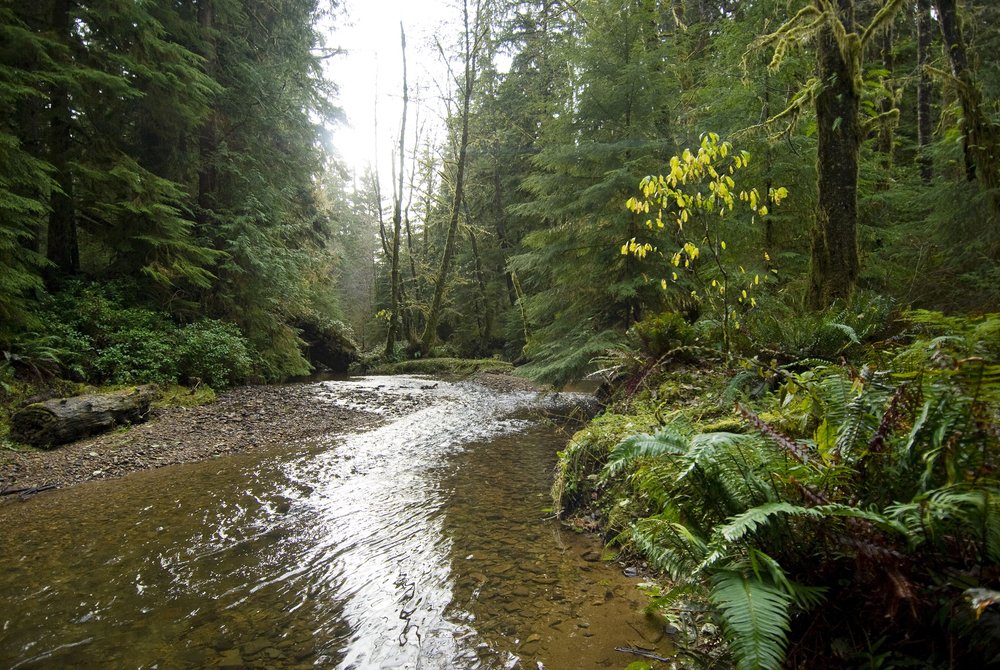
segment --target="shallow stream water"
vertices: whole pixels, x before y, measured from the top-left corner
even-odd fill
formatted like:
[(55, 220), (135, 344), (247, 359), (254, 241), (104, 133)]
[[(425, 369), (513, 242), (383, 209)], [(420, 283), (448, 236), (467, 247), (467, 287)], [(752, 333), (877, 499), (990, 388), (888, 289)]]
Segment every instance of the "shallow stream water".
[(209, 461), (137, 473), (119, 480), (85, 484), (0, 508), (0, 668), (414, 668), (553, 669), (622, 668), (637, 658), (614, 647), (640, 647), (668, 654), (662, 628), (642, 614), (643, 597), (617, 564), (601, 562), (599, 541), (567, 531), (551, 518), (548, 491), (556, 453), (567, 437), (535, 412), (543, 402), (530, 392), (497, 393), (478, 385), (404, 377), (369, 378), (316, 384), (316, 402), (380, 410), (386, 421), (374, 430)]

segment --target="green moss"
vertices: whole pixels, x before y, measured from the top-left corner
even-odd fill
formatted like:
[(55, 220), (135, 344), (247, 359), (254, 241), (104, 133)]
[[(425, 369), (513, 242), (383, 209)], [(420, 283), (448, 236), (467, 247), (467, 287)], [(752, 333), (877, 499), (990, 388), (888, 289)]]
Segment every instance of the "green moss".
[(153, 407), (157, 408), (176, 407), (194, 407), (210, 403), (216, 400), (216, 392), (210, 387), (204, 385), (193, 388), (177, 385), (171, 385), (162, 388), (157, 399), (153, 403)]
[(627, 436), (652, 430), (659, 422), (653, 413), (633, 414), (621, 414), (606, 412), (593, 420), (586, 428), (574, 434), (564, 451), (560, 452), (552, 494), (555, 505), (562, 513), (575, 509), (597, 493), (597, 474), (604, 465), (612, 449)]
[(698, 425), (698, 431), (704, 433), (719, 432), (742, 433), (745, 431), (745, 422), (741, 419), (735, 416), (730, 416), (711, 421), (703, 422)]
[(465, 376), (480, 372), (510, 372), (514, 369), (512, 363), (495, 359), (427, 358), (406, 361), (378, 366), (372, 372), (376, 374), (411, 374), (434, 375), (456, 375)]

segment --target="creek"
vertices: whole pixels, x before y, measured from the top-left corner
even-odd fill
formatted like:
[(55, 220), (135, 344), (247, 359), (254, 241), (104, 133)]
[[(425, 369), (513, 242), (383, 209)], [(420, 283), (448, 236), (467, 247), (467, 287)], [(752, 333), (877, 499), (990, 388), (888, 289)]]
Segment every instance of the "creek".
[(568, 397), (541, 399), (534, 393), (493, 391), (472, 382), (453, 383), (410, 377), (370, 377), (316, 384), (316, 402), (378, 410), (385, 420), (373, 430), (133, 474), (118, 480), (82, 484), (0, 509), (0, 668), (413, 668), (551, 669), (623, 668), (636, 658), (614, 647), (641, 647), (667, 656), (670, 647), (659, 624), (643, 614), (644, 597), (617, 563), (602, 562), (599, 540), (569, 531), (552, 518), (548, 491), (557, 451), (568, 438), (553, 422), (541, 419), (538, 409), (563, 407)]

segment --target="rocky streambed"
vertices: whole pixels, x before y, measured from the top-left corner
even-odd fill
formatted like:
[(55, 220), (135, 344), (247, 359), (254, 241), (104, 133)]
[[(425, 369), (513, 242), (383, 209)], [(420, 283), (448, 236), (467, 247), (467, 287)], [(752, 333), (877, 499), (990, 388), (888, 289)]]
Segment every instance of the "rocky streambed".
[(373, 426), (382, 420), (378, 413), (364, 408), (360, 401), (356, 409), (317, 402), (318, 388), (314, 383), (242, 387), (225, 392), (215, 402), (197, 407), (178, 407), (155, 410), (147, 422), (82, 440), (47, 451), (0, 451), (0, 490), (32, 489), (54, 485), (60, 487), (91, 480), (114, 478), (139, 470), (202, 460), (234, 453), (293, 443), (335, 433), (346, 433)]
[[(0, 666), (15, 668), (241, 667), (250, 668), (463, 668), (491, 670), (625, 667), (640, 654), (669, 655), (671, 642), (662, 624), (646, 616), (634, 566), (605, 561), (599, 539), (567, 530), (552, 517), (548, 492), (556, 451), (564, 447), (567, 433), (539, 413), (561, 414), (587, 399), (564, 394), (539, 397), (508, 378), (456, 383), (412, 377), (370, 377), (355, 380), (236, 390), (209, 407), (166, 412), (147, 425), (71, 446), (4, 465), (4, 476), (22, 484), (97, 479), (145, 468), (115, 481), (89, 481), (0, 508), (6, 540), (0, 544)], [(183, 459), (202, 459), (169, 467), (148, 467)]]

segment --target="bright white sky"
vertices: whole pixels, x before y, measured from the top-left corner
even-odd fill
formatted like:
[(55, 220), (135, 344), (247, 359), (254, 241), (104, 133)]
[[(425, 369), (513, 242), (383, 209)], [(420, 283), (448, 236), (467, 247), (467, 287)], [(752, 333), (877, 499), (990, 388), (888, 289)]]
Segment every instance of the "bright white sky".
[[(407, 154), (412, 153), (417, 123), (426, 124), (424, 142), (428, 133), (439, 135), (445, 106), (440, 102), (442, 92), (449, 93), (452, 87), (434, 42), (436, 35), (447, 52), (452, 49), (453, 35), (458, 34), (461, 17), (461, 7), (448, 0), (346, 0), (327, 43), (345, 49), (345, 55), (327, 59), (327, 74), (339, 87), (338, 103), (347, 115), (347, 123), (333, 130), (334, 145), (346, 165), (360, 177), (369, 164), (374, 165), (377, 151), (379, 173), (385, 195), (391, 193), (391, 157), (398, 138), (401, 109), (402, 61), (400, 46), (399, 23), (403, 22), (406, 34), (409, 93)], [(376, 108), (378, 118), (376, 147)]]

